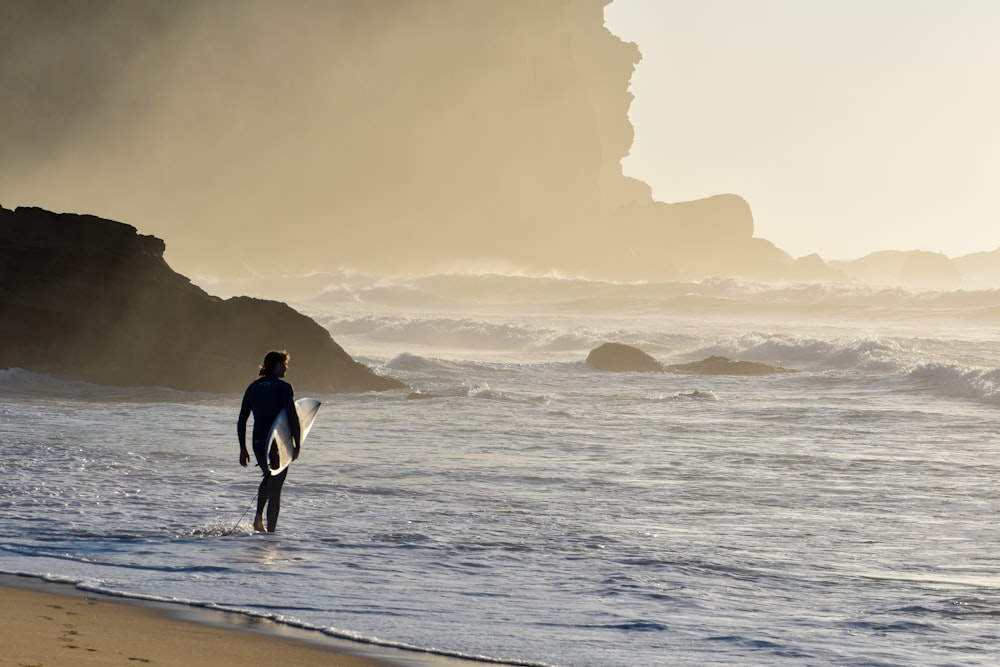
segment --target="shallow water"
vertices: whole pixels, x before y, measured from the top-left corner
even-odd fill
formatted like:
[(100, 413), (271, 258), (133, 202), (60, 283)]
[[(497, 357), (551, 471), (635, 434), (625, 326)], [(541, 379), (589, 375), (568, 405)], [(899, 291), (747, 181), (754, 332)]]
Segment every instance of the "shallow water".
[[(76, 582), (87, 589), (237, 610), (361, 641), (516, 663), (583, 666), (678, 664), (996, 665), (1000, 615), (998, 387), (1000, 349), (992, 335), (987, 295), (896, 293), (856, 288), (767, 287), (729, 283), (635, 286), (493, 276), (374, 286), (355, 276), (296, 304), (328, 326), (345, 349), (422, 393), (327, 395), (302, 457), (290, 471), (277, 535), (253, 535), (244, 512), (255, 494), (257, 475), (238, 466), (234, 424), (242, 386), (226, 396), (94, 387), (11, 370), (0, 372), (0, 443), (6, 448), (0, 498), (9, 533), (0, 550), (0, 570)], [(606, 339), (636, 344), (668, 364), (719, 354), (798, 369), (799, 373), (757, 377), (601, 373), (582, 363), (588, 351)], [(402, 308), (416, 291), (429, 306)]]

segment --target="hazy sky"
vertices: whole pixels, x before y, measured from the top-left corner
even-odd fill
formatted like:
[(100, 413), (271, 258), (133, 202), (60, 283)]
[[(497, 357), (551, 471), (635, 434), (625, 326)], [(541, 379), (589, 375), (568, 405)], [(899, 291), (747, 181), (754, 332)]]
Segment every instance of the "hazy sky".
[(650, 183), (656, 199), (671, 202), (730, 192), (744, 196), (754, 212), (756, 236), (768, 239), (795, 256), (818, 252), (826, 259), (856, 258), (881, 249), (942, 251), (949, 256), (1000, 248), (1000, 2), (989, 0), (616, 0), (605, 9), (606, 25), (615, 34), (638, 45), (644, 57), (632, 79), (633, 102), (629, 113), (636, 132), (631, 154), (623, 162), (625, 173)]

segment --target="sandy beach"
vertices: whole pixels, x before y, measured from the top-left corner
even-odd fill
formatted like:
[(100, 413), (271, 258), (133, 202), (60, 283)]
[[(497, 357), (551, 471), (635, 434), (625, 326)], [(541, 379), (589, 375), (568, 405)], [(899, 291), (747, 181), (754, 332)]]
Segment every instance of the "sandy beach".
[[(278, 636), (283, 630), (276, 624), (265, 621), (241, 629), (226, 613), (207, 610), (170, 610), (168, 605), (156, 605), (85, 593), (67, 585), (53, 584), (22, 577), (1, 577), (0, 586), (0, 667), (86, 667), (137, 666), (220, 667), (257, 665), (363, 667), (388, 667), (402, 664), (349, 653), (317, 642)], [(205, 622), (184, 619), (184, 614), (204, 616)]]

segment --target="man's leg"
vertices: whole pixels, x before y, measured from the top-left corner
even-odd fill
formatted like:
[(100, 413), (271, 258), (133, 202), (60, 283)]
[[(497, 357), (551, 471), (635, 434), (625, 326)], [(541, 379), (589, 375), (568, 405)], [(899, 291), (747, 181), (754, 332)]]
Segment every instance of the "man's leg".
[(286, 467), (280, 474), (273, 476), (266, 480), (267, 484), (266, 492), (267, 502), (267, 532), (273, 532), (276, 530), (277, 522), (280, 509), (280, 502), (281, 492), (288, 470)]
[(258, 488), (257, 501), (257, 509), (253, 524), (254, 530), (258, 532), (264, 532), (265, 530), (263, 519), (265, 505), (268, 500), (268, 489), (270, 476), (270, 472), (267, 466), (267, 442), (254, 440), (252, 444), (254, 453), (258, 466), (262, 470), (263, 478)]
[(269, 475), (266, 471), (258, 489), (257, 500), (257, 509), (253, 524), (254, 530), (258, 532), (264, 532), (265, 528), (263, 522), (263, 516), (265, 505), (268, 500)]

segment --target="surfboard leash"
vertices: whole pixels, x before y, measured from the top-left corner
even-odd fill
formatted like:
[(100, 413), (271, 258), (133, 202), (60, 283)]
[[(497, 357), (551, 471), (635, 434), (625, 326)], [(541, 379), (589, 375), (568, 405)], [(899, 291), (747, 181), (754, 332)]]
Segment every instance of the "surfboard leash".
[(231, 535), (239, 526), (250, 510), (254, 505), (256, 501), (259, 494), (259, 490), (254, 496), (250, 503), (240, 518), (236, 523), (225, 535)]

